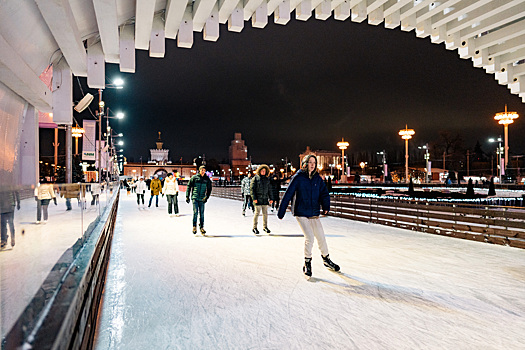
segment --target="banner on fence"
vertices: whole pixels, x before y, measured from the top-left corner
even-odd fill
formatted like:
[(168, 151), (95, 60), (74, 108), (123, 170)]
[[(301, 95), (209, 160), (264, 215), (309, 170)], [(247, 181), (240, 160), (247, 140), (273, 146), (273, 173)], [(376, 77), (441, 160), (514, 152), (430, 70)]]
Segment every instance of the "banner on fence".
[(96, 155), (95, 142), (96, 136), (95, 138), (96, 132), (96, 120), (83, 120), (83, 127), (85, 131), (83, 136), (82, 151), (82, 160), (91, 161), (95, 160)]

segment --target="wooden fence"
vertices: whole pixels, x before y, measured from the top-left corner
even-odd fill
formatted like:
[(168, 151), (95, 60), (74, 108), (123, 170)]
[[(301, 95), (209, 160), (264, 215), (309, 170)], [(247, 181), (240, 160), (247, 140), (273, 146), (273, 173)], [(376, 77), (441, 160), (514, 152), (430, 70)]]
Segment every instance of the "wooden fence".
[[(447, 202), (432, 202), (417, 200), (386, 199), (370, 197), (365, 198), (346, 195), (331, 195), (331, 210), (329, 215), (349, 219), (385, 225), (429, 233), (521, 248), (525, 248), (525, 208), (521, 207), (498, 206), (475, 204), (458, 204)], [(212, 194), (218, 197), (236, 200), (243, 200), (239, 187), (214, 187)]]

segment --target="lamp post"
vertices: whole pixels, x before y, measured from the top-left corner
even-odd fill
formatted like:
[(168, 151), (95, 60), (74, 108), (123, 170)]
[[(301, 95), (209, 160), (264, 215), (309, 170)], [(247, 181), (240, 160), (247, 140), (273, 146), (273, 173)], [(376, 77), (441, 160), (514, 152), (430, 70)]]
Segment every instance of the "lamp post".
[(415, 132), (413, 129), (408, 129), (406, 124), (405, 130), (404, 128), (399, 131), (399, 135), (405, 140), (405, 180), (407, 184), (409, 181), (408, 176), (408, 160), (409, 156), (408, 149), (408, 140), (411, 139)]
[[(348, 148), (349, 144), (348, 142), (344, 141), (344, 138), (342, 138), (342, 141), (337, 143), (338, 148), (341, 149), (342, 153), (342, 166), (341, 164), (342, 172), (346, 171), (345, 170), (345, 165), (344, 150)], [(341, 175), (341, 182), (347, 182), (347, 178), (346, 175)]]
[(429, 178), (428, 178), (430, 170), (429, 167), (429, 148), (427, 143), (426, 145), (420, 146), (418, 146), (418, 149), (424, 149), (425, 151), (425, 153), (424, 158), (426, 162), (425, 167), (425, 183), (428, 183)]
[(84, 129), (77, 126), (72, 128), (72, 135), (75, 139), (75, 156), (79, 155), (78, 154), (78, 138), (82, 137), (85, 131)]
[(517, 112), (508, 112), (507, 109), (507, 105), (505, 105), (505, 112), (501, 112), (496, 114), (493, 118), (499, 122), (497, 123), (504, 125), (504, 138), (505, 142), (504, 155), (504, 170), (506, 170), (508, 162), (508, 152), (509, 148), (508, 143), (508, 125), (513, 123), (515, 118), (516, 120), (519, 116)]
[(496, 150), (498, 164), (497, 166), (499, 182), (501, 185), (502, 175), (502, 160), (501, 162), (503, 150), (501, 145), (502, 139), (501, 137), (496, 138), (498, 139), (491, 138), (490, 137), (489, 142), (493, 143), (494, 142), (498, 142), (498, 146)]

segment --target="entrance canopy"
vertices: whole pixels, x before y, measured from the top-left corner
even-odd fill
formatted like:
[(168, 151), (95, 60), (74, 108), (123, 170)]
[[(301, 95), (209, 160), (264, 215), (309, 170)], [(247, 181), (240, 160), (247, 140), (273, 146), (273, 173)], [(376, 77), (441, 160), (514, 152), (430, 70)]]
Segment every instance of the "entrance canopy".
[(219, 23), (226, 24), (229, 31), (241, 32), (248, 20), (253, 27), (264, 28), (272, 16), (275, 23), (286, 25), (293, 17), (305, 21), (313, 16), (318, 20), (325, 20), (331, 16), (338, 20), (361, 22), (414, 32), (416, 36), (429, 39), (432, 43), (443, 44), (448, 50), (457, 50), (460, 58), (472, 60), (473, 65), (484, 69), (525, 101), (525, 2), (521, 0), (336, 0), (160, 0), (25, 0), (21, 1), (4, 1), (0, 6), (0, 81), (41, 111), (51, 111), (53, 99), (48, 87), (38, 77), (52, 64), (59, 65), (60, 74), (70, 71), (77, 76), (87, 76), (89, 87), (103, 89), (105, 85), (104, 62), (119, 64), (122, 72), (135, 72), (135, 49), (148, 50), (151, 57), (165, 57), (165, 40), (176, 40), (179, 47), (192, 48), (194, 35), (203, 35), (204, 40), (215, 41), (219, 38)]

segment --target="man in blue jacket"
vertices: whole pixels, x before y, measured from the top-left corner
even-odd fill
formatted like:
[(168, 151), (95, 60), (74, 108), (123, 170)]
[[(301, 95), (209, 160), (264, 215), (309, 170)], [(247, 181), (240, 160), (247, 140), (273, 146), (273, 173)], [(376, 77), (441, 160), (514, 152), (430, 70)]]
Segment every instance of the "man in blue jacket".
[(335, 271), (339, 271), (340, 267), (331, 261), (322, 225), (319, 218), (320, 212), (320, 207), (322, 207), (322, 214), (327, 215), (330, 209), (330, 196), (324, 182), (317, 171), (317, 158), (313, 155), (308, 155), (303, 158), (300, 170), (293, 176), (287, 190), (284, 195), (281, 205), (278, 212), (278, 218), (282, 219), (285, 215), (288, 204), (292, 199), (291, 212), (296, 218), (305, 236), (305, 246), (304, 250), (305, 258), (305, 264), (302, 271), (309, 277), (312, 275), (311, 263), (314, 238), (317, 239), (318, 245), (321, 252), (324, 265), (329, 268)]

